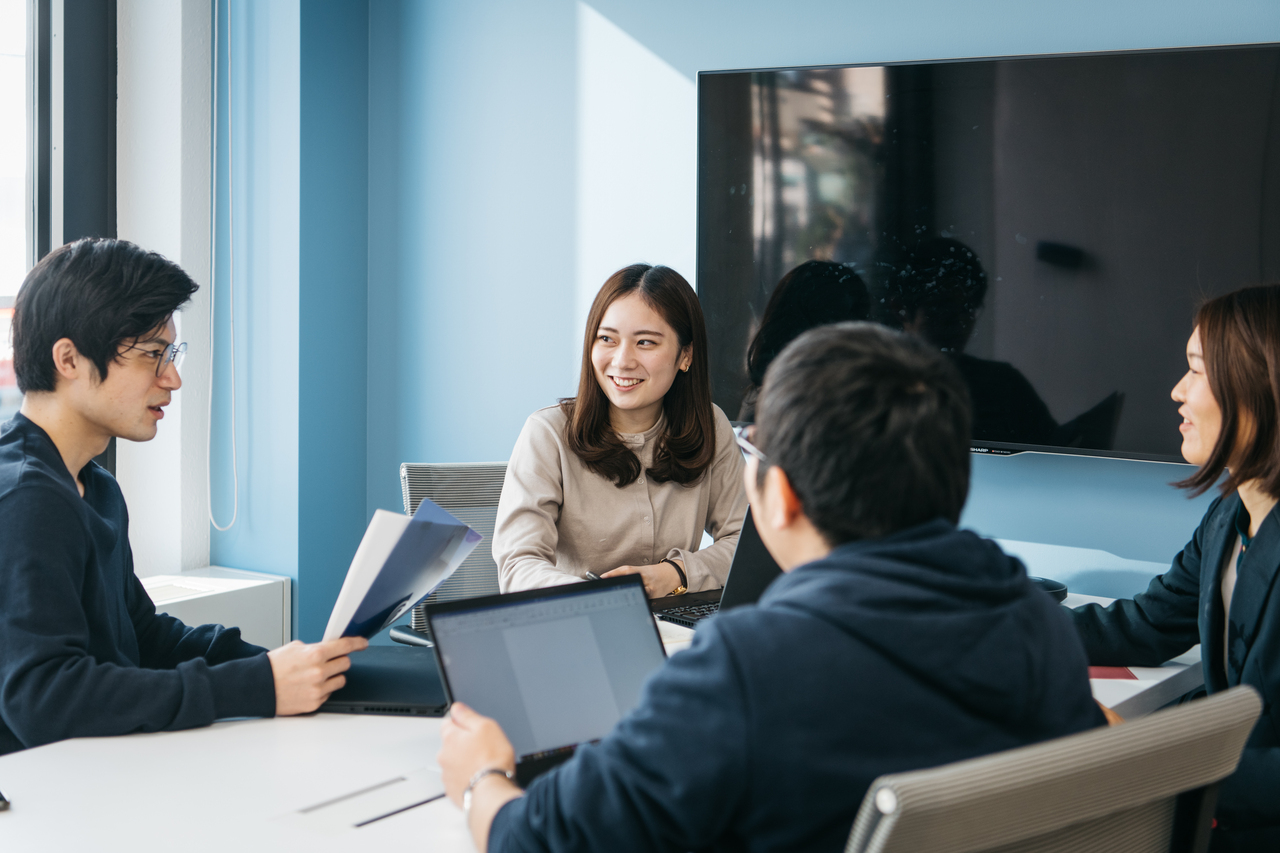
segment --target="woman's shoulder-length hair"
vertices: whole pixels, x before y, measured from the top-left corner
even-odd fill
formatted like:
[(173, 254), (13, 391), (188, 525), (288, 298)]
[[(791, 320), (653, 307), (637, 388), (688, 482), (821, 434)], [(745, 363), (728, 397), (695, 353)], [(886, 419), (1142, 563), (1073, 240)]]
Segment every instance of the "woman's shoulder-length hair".
[(1255, 479), (1266, 494), (1280, 498), (1280, 283), (1242, 289), (1207, 301), (1199, 310), (1194, 321), (1199, 330), (1208, 385), (1221, 411), (1221, 430), (1210, 456), (1195, 474), (1175, 484), (1199, 494), (1209, 489), (1230, 465), (1229, 474), (1219, 489), (1226, 495), (1243, 483)]
[(700, 304), (690, 284), (677, 272), (665, 266), (634, 264), (611, 274), (593, 301), (585, 327), (578, 396), (559, 401), (567, 419), (565, 437), (569, 447), (589, 469), (612, 481), (620, 488), (632, 484), (641, 474), (640, 460), (620, 439), (611, 426), (609, 401), (596, 379), (591, 354), (601, 321), (609, 306), (618, 299), (637, 292), (675, 331), (680, 348), (691, 347), (691, 359), (688, 371), (677, 371), (672, 385), (662, 400), (667, 429), (657, 440), (652, 466), (647, 473), (657, 482), (693, 483), (701, 478), (715, 456), (715, 425), (711, 399), (705, 323)]

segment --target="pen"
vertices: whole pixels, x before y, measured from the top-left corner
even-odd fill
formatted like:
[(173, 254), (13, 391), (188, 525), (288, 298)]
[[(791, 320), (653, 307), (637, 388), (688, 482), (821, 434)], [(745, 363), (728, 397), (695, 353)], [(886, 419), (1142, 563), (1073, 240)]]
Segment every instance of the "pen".
[(598, 581), (602, 579), (601, 577), (590, 571), (586, 571), (585, 574), (586, 579), (592, 581)]

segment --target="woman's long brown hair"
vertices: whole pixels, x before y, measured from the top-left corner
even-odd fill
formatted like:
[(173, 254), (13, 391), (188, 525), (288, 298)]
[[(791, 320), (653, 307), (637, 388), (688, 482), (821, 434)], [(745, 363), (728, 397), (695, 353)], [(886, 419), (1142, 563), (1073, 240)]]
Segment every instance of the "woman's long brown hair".
[(677, 272), (665, 266), (634, 264), (613, 273), (601, 288), (591, 307), (585, 329), (578, 396), (559, 401), (567, 417), (566, 443), (591, 471), (615, 482), (619, 489), (634, 482), (642, 472), (639, 459), (619, 438), (611, 425), (609, 400), (597, 381), (592, 361), (592, 349), (605, 312), (618, 299), (637, 292), (675, 331), (681, 349), (692, 346), (689, 371), (677, 371), (672, 385), (662, 400), (667, 430), (657, 439), (653, 465), (647, 472), (656, 482), (693, 483), (701, 477), (715, 456), (715, 431), (710, 388), (705, 323), (698, 298), (686, 280)]
[(1205, 368), (1211, 391), (1221, 411), (1221, 430), (1209, 458), (1194, 475), (1174, 484), (1197, 495), (1207, 491), (1230, 465), (1229, 475), (1219, 489), (1227, 495), (1246, 481), (1257, 480), (1262, 490), (1273, 497), (1280, 497), (1280, 283), (1246, 288), (1209, 300), (1199, 310), (1194, 323), (1199, 329)]

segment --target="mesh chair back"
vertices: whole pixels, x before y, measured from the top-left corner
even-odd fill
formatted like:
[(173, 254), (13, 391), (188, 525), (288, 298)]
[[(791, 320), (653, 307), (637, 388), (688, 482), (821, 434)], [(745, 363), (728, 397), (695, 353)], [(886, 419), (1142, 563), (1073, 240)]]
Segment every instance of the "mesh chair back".
[[(484, 538), (450, 578), (425, 601), (441, 601), (495, 594), (499, 593), (498, 570), (492, 555), (492, 539), (498, 503), (506, 471), (506, 462), (494, 463), (425, 464), (403, 463), (400, 474), (405, 512), (413, 514), (424, 497), (429, 499), (475, 529)], [(427, 633), (424, 602), (412, 609), (411, 626), (414, 630)]]
[[(858, 812), (845, 853), (898, 853), (902, 851), (946, 853), (1049, 851), (1112, 851), (1165, 853), (1170, 850), (1178, 795), (1213, 785), (1234, 772), (1244, 745), (1262, 706), (1254, 689), (1243, 686), (1136, 720), (1035, 745), (930, 769), (882, 776), (872, 783)], [(1207, 821), (1202, 833), (1207, 843)], [(1213, 797), (1206, 813), (1211, 817)]]

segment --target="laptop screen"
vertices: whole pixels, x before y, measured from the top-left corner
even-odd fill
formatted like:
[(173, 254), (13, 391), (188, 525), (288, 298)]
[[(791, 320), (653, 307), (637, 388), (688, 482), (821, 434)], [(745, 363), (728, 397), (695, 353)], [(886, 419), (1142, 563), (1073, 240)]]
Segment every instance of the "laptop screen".
[(664, 663), (665, 655), (638, 575), (604, 581), (431, 605), (428, 616), (450, 696), (499, 721), (520, 758), (601, 738), (638, 703), (645, 680)]

